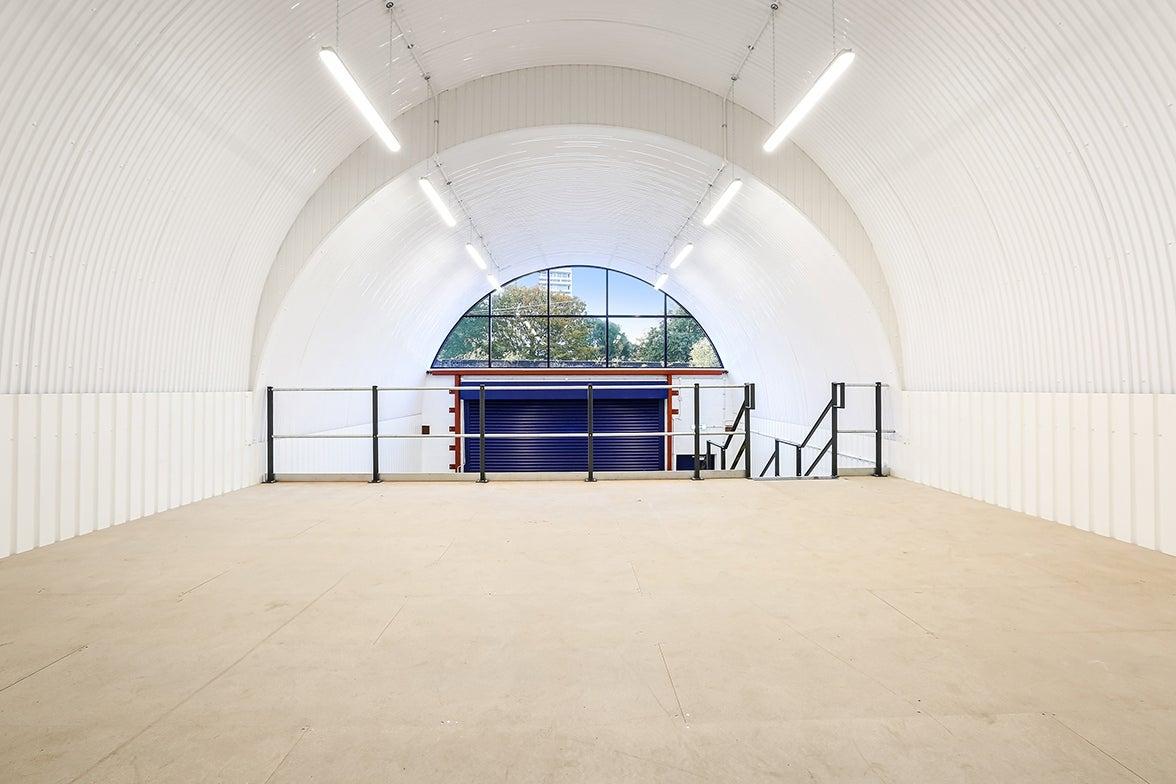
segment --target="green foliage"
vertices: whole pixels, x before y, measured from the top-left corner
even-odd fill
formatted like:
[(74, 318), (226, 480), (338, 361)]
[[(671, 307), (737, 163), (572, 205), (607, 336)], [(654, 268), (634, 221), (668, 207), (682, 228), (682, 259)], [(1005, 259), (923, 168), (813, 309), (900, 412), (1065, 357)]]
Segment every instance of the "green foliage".
[[(492, 351), (493, 361), (524, 366), (545, 365), (549, 346), (553, 365), (604, 365), (607, 339), (610, 363), (622, 366), (662, 366), (664, 359), (671, 366), (718, 367), (719, 362), (712, 345), (693, 318), (648, 319), (649, 328), (638, 340), (631, 340), (616, 321), (609, 321), (606, 337), (604, 319), (586, 318), (587, 304), (579, 297), (554, 291), (550, 293), (551, 319), (547, 320), (548, 294), (545, 285), (529, 286), (511, 285), (493, 296), (494, 325), (491, 346), (487, 339), (487, 318), (483, 315), (464, 316), (457, 324), (437, 355), (442, 364), (482, 364)], [(476, 314), (486, 314), (485, 300), (470, 310)], [(674, 312), (685, 313), (675, 302)], [(667, 324), (669, 332), (663, 335), (663, 323)]]

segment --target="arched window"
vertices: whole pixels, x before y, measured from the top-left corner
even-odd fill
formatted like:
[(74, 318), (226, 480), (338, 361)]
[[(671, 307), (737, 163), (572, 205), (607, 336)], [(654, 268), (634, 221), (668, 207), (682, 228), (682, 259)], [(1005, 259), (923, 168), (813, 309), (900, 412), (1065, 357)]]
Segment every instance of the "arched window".
[(722, 363), (711, 341), (692, 315), (672, 298), (642, 280), (620, 272), (597, 267), (577, 266), (547, 269), (512, 280), (471, 307), (450, 332), (434, 359), (433, 368), (632, 368), (655, 367), (682, 368), (722, 368)]

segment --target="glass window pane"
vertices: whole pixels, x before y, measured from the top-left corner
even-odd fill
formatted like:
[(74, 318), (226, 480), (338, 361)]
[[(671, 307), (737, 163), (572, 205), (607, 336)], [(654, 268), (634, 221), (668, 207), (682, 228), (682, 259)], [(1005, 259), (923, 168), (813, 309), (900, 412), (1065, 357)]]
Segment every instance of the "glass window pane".
[(501, 317), (497, 315), (497, 304), (495, 314), (492, 319), (492, 330), (491, 345), (493, 365), (497, 367), (546, 367), (547, 351), (547, 332), (546, 317)]
[(493, 292), (492, 297), (492, 315), (547, 315), (547, 299), (546, 278), (539, 273), (532, 273), (506, 284), (501, 292)]
[(674, 298), (667, 296), (667, 311), (668, 315), (677, 315), (690, 316), (690, 313), (679, 303)]
[(553, 367), (603, 366), (605, 361), (604, 332), (604, 320), (590, 318), (551, 317), (551, 363)]
[(487, 317), (462, 317), (444, 342), (436, 358), (435, 367), (483, 367), (487, 365), (488, 357), (488, 348)]
[(664, 294), (654, 288), (651, 284), (625, 274), (609, 270), (608, 277), (609, 314), (620, 316), (650, 315), (661, 316), (664, 311)]
[(668, 323), (668, 364), (673, 367), (711, 368), (720, 366), (716, 351), (699, 324), (692, 318), (669, 318)]
[(475, 305), (468, 310), (466, 315), (488, 315), (489, 309), (489, 296), (487, 296), (478, 301)]
[(605, 270), (591, 267), (565, 267), (551, 270), (551, 311), (553, 315), (603, 315), (605, 311)]
[(622, 318), (609, 320), (610, 355), (609, 364), (613, 367), (663, 367), (664, 345), (664, 320), (659, 318)]

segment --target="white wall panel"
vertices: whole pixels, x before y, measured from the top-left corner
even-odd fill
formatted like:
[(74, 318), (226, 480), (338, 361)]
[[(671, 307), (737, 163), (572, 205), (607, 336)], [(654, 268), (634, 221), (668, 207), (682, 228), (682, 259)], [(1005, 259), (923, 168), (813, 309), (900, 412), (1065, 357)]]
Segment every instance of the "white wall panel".
[[(0, 395), (0, 557), (42, 546), (141, 517), (173, 501), (158, 495), (162, 488), (176, 487), (184, 471), (201, 459), (210, 477), (224, 466), (231, 466), (219, 487), (211, 482), (200, 486), (196, 500), (256, 483), (260, 478), (259, 450), (255, 444), (250, 393), (199, 393), (189, 397), (202, 401), (210, 416), (226, 411), (220, 422), (198, 423), (185, 417), (183, 408), (169, 405), (179, 394), (116, 394)], [(211, 440), (202, 457), (197, 454), (199, 440), (183, 428), (214, 428), (222, 433), (221, 440)], [(181, 461), (160, 460), (173, 446), (181, 451)]]
[(1176, 471), (1176, 396), (1166, 395), (1156, 397), (1156, 445), (1157, 491), (1156, 505), (1157, 515), (1157, 548), (1166, 553), (1176, 555)]
[(17, 481), (16, 464), (18, 447), (16, 419), (18, 408), (15, 396), (0, 395), (0, 558), (5, 557), (15, 552), (17, 501)]
[[(1176, 554), (1176, 483), (1165, 481), (1176, 469), (1176, 395), (1087, 394), (1039, 393), (994, 396), (991, 427), (1012, 434), (1007, 450), (1009, 487), (1025, 489), (1024, 505), (1018, 510), (1018, 494), (995, 493), (996, 504), (1152, 549)], [(952, 491), (953, 476), (936, 468), (944, 456), (938, 444), (949, 439), (962, 422), (986, 421), (990, 415), (985, 397), (969, 393), (906, 392), (900, 393), (906, 424), (892, 450), (891, 469), (895, 476)], [(963, 450), (965, 474), (987, 459), (984, 450)], [(1002, 406), (998, 401), (1002, 396), (1010, 405)]]

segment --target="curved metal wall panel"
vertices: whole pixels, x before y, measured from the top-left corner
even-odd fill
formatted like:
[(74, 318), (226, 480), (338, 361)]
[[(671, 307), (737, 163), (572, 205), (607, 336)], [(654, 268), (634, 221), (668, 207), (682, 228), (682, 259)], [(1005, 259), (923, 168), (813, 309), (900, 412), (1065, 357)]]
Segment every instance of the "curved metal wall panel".
[[(1176, 70), (1169, 50), (1176, 33), (1176, 6), (1167, 0), (1109, 3), (1104, 0), (916, 0), (900, 3), (839, 0), (840, 40), (861, 55), (853, 70), (798, 132), (795, 141), (845, 194), (877, 250), (901, 328), (905, 384), (911, 389), (1000, 390), (1155, 393), (1176, 391), (1176, 272)], [(36, 392), (243, 388), (249, 384), (249, 347), (260, 292), (278, 250), (303, 204), (367, 135), (313, 56), (320, 43), (333, 43), (334, 5), (320, 0), (286, 3), (216, 0), (194, 6), (123, 0), (91, 4), (44, 0), (0, 5), (0, 254), (0, 392)], [(638, 68), (720, 93), (767, 14), (762, 1), (602, 0), (589, 6), (569, 0), (405, 0), (396, 7), (440, 90), (513, 69), (574, 62)], [(780, 83), (774, 94), (765, 42), (754, 55), (737, 86), (737, 102), (763, 118), (793, 101), (831, 54), (828, 2), (801, 0), (783, 7), (778, 28)], [(399, 114), (420, 102), (424, 90), (398, 40), (389, 53), (383, 2), (357, 2), (345, 7), (343, 51), (363, 83)], [(500, 99), (478, 110), (477, 122), (491, 128), (498, 117), (531, 110)], [(611, 111), (620, 97), (605, 91), (589, 97), (594, 110)], [(752, 123), (736, 123), (736, 135), (757, 134)], [(427, 135), (407, 130), (414, 146)]]
[[(739, 197), (712, 228), (694, 237), (696, 250), (670, 278), (665, 290), (691, 312), (707, 332), (734, 380), (760, 382), (756, 408), (759, 417), (809, 424), (828, 399), (830, 379), (895, 381), (897, 374), (884, 329), (863, 287), (826, 237), (775, 191), (749, 177)], [(465, 231), (446, 229), (415, 185), (424, 163), (388, 183), (344, 219), (311, 256), (279, 310), (259, 367), (259, 383), (277, 386), (418, 386), (449, 329), (469, 306), (487, 293), (489, 285), (464, 252)], [(721, 161), (685, 143), (646, 132), (591, 126), (529, 128), (488, 136), (451, 148), (446, 157), (449, 175), (462, 184), (481, 231), (488, 238), (503, 281), (546, 267), (579, 264), (605, 265), (652, 282), (658, 256), (698, 196), (691, 188)], [(297, 415), (297, 432), (327, 431), (364, 421), (369, 412), (361, 395), (351, 404), (326, 405), (313, 397)], [(401, 394), (381, 403), (381, 413), (401, 417), (422, 411), (421, 400)], [(282, 408), (292, 412), (304, 402), (291, 399)]]
[[(279, 251), (262, 295), (254, 338), (254, 364), (258, 361), (276, 312), (296, 278), (327, 236), (372, 195), (400, 174), (429, 157), (434, 141), (428, 136), (437, 111), (441, 157), (458, 145), (520, 129), (550, 127), (550, 134), (564, 139), (560, 153), (578, 143), (563, 132), (566, 127), (584, 127), (582, 163), (595, 163), (603, 172), (626, 155), (624, 149), (608, 146), (609, 137), (592, 126), (614, 128), (616, 139), (628, 138), (627, 129), (647, 131), (693, 146), (659, 158), (657, 167), (646, 167), (647, 181), (658, 186), (645, 188), (644, 221), (638, 230), (625, 232), (627, 261), (652, 269), (720, 165), (724, 149), (722, 97), (653, 73), (601, 66), (550, 66), (506, 73), (474, 81), (441, 95), (437, 107), (431, 103), (417, 107), (397, 119), (397, 130), (405, 136), (405, 154), (391, 157), (378, 139), (369, 139), (335, 170), (304, 207)], [(793, 203), (832, 243), (862, 285), (885, 328), (893, 355), (900, 354), (899, 333), (886, 281), (865, 231), (847, 202), (820, 169), (794, 145), (775, 156), (765, 156), (759, 146), (770, 129), (764, 121), (737, 107), (732, 118), (731, 152), (740, 172), (752, 175)], [(510, 265), (558, 251), (530, 219), (548, 205), (531, 203), (501, 186), (485, 191), (463, 171), (449, 171), (457, 190), (472, 205), (489, 244)], [(558, 156), (523, 159), (511, 154), (508, 165), (531, 168), (533, 177), (560, 177)], [(519, 219), (490, 232), (483, 223), (502, 214)], [(611, 230), (611, 224), (582, 225), (585, 235)], [(573, 233), (559, 238), (575, 247), (580, 238)], [(580, 165), (578, 175), (593, 176), (591, 171)], [(593, 215), (594, 205), (586, 205), (584, 215)], [(574, 198), (574, 187), (561, 198)]]

